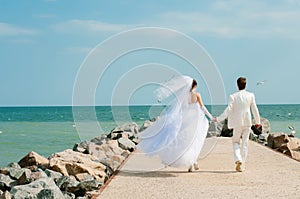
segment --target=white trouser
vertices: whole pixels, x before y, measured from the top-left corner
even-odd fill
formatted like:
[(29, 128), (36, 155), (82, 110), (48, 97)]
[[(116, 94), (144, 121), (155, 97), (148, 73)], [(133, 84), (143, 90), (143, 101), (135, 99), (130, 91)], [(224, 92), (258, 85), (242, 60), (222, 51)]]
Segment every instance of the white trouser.
[[(249, 136), (251, 131), (251, 127), (237, 127), (239, 128), (234, 128), (233, 133), (233, 135), (232, 139), (233, 145), (234, 161), (240, 161), (244, 163), (246, 162), (247, 155), (248, 151), (248, 146)], [(241, 144), (241, 140), (242, 138), (242, 142)]]

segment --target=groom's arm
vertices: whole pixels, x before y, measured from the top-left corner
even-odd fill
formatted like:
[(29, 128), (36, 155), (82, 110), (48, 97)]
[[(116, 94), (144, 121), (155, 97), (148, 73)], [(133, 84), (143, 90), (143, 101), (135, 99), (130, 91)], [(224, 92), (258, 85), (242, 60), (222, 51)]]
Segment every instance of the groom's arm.
[(233, 104), (234, 100), (232, 95), (230, 95), (229, 100), (229, 102), (227, 107), (224, 111), (220, 116), (216, 118), (217, 122), (220, 122), (226, 119), (227, 117), (228, 119), (228, 115), (230, 111), (231, 112), (233, 108)]
[(253, 97), (251, 105), (251, 110), (254, 117), (255, 123), (255, 124), (259, 124), (261, 123), (260, 120), (260, 116), (256, 103), (254, 94), (253, 93)]

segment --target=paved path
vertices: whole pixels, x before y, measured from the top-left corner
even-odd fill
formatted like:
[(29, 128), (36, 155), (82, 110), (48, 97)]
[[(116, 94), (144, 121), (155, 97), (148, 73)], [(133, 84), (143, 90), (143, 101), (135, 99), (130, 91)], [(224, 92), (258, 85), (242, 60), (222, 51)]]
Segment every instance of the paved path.
[(300, 198), (300, 163), (272, 150), (258, 144), (254, 142), (250, 142), (247, 164), (247, 170), (241, 173), (235, 172), (233, 163), (231, 138), (218, 138), (218, 143), (210, 155), (203, 160), (199, 160), (200, 170), (195, 172), (189, 173), (184, 169), (171, 168), (169, 167), (155, 172), (139, 173), (127, 172), (137, 165), (142, 164), (147, 165), (147, 159), (136, 154), (130, 157), (121, 170), (112, 180), (98, 197), (98, 199), (119, 198), (169, 198), (173, 199), (180, 198), (246, 198)]

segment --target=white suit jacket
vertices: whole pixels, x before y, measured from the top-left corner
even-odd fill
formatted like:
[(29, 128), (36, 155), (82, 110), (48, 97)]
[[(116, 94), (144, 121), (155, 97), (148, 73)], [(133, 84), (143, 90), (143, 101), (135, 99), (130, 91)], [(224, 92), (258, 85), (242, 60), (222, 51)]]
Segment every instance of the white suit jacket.
[(222, 121), (228, 118), (228, 128), (230, 129), (240, 127), (250, 127), (252, 124), (252, 119), (250, 109), (250, 107), (255, 120), (255, 124), (260, 124), (260, 118), (258, 109), (255, 101), (255, 97), (253, 93), (248, 92), (245, 90), (241, 90), (229, 96), (229, 102), (227, 107), (223, 113), (218, 117), (217, 116), (217, 121)]

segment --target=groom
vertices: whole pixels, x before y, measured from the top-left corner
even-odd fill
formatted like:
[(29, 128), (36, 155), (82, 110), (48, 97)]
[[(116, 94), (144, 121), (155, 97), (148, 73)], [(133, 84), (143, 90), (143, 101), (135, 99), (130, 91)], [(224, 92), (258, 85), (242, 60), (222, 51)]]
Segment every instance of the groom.
[(248, 92), (245, 90), (246, 86), (246, 78), (242, 77), (237, 79), (237, 84), (239, 91), (231, 95), (230, 96), (228, 105), (224, 112), (218, 117), (213, 120), (219, 122), (224, 120), (228, 117), (228, 128), (233, 130), (233, 135), (232, 139), (233, 145), (234, 159), (236, 166), (236, 171), (242, 172), (242, 164), (245, 164), (246, 159), (248, 150), (248, 145), (249, 137), (251, 130), (252, 122), (250, 108), (253, 114), (255, 121), (256, 126), (260, 128), (260, 118), (258, 109), (255, 102), (255, 97), (253, 93)]

